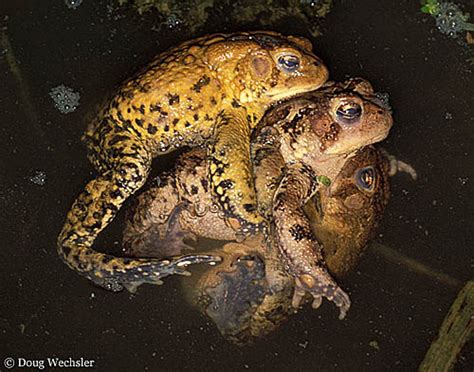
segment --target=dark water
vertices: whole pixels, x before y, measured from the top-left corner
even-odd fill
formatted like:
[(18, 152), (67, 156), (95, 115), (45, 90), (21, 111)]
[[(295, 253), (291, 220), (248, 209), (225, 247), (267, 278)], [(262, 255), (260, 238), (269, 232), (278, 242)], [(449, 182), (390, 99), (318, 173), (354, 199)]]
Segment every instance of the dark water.
[[(6, 29), (21, 77), (13, 73), (4, 54), (0, 55), (0, 155), (1, 251), (0, 358), (44, 359), (52, 356), (94, 359), (97, 370), (255, 370), (259, 369), (318, 370), (416, 370), (459, 289), (439, 282), (369, 251), (356, 271), (341, 284), (351, 295), (353, 305), (346, 320), (338, 321), (335, 307), (325, 302), (320, 310), (303, 309), (275, 334), (251, 347), (238, 348), (224, 341), (211, 323), (187, 306), (179, 292), (178, 280), (170, 277), (162, 287), (142, 286), (136, 295), (110, 293), (96, 288), (67, 268), (56, 256), (55, 241), (68, 208), (93, 172), (79, 139), (84, 127), (84, 119), (110, 90), (164, 48), (196, 35), (170, 34), (165, 38), (150, 30), (153, 23), (149, 17), (143, 19), (131, 12), (108, 14), (107, 1), (85, 1), (77, 10), (69, 10), (62, 1), (0, 1), (0, 22)], [(419, 1), (363, 1), (338, 1), (324, 23), (324, 36), (314, 40), (317, 52), (330, 67), (333, 79), (340, 80), (348, 76), (363, 76), (372, 81), (376, 88), (390, 93), (396, 124), (384, 146), (393, 154), (414, 166), (420, 175), (417, 183), (402, 175), (393, 180), (393, 196), (380, 231), (379, 242), (463, 282), (473, 277), (474, 156), (474, 78), (462, 47), (436, 32), (432, 19), (419, 12)], [(61, 115), (53, 106), (48, 91), (61, 83), (72, 87), (81, 93), (80, 107), (70, 115)], [(474, 370), (474, 353), (471, 342), (464, 350), (457, 365), (458, 370)], [(100, 240), (117, 247), (121, 225), (115, 222)], [(36, 169), (47, 173), (45, 186), (36, 185), (28, 179)], [(306, 35), (300, 24), (288, 22), (282, 32)], [(216, 25), (204, 31), (234, 30), (229, 25)], [(473, 14), (474, 1), (464, 2)]]

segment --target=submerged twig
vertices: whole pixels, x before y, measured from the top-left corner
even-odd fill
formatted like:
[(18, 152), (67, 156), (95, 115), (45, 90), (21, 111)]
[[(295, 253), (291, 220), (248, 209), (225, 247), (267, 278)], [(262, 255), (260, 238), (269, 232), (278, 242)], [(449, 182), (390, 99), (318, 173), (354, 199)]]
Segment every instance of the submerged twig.
[(424, 359), (419, 368), (419, 372), (426, 372), (447, 371), (451, 370), (455, 363), (458, 355), (462, 348), (472, 338), (474, 327), (474, 281), (469, 281), (459, 293), (452, 305), (440, 328), (437, 339), (432, 343)]
[(44, 139), (45, 134), (42, 128), (38, 124), (38, 117), (31, 102), (32, 102), (27, 85), (24, 80), (20, 69), (18, 65), (10, 42), (6, 31), (6, 27), (0, 29), (0, 49), (4, 50), (4, 57), (9, 69), (16, 80), (21, 100), (24, 106), (24, 110), (31, 125), (40, 137)]
[(407, 267), (411, 270), (418, 273), (429, 277), (437, 281), (452, 287), (458, 288), (462, 285), (462, 281), (459, 280), (441, 272), (439, 272), (420, 262), (412, 258), (406, 256), (402, 254), (396, 250), (382, 244), (376, 242), (372, 242), (368, 248), (371, 249), (376, 253), (388, 260), (396, 263), (401, 264)]

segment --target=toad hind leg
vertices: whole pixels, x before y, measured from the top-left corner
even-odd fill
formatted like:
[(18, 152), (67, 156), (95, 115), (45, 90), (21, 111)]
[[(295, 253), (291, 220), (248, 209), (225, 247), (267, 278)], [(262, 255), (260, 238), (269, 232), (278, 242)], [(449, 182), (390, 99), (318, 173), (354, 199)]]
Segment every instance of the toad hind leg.
[(214, 133), (214, 142), (210, 149), (210, 181), (214, 195), (225, 212), (226, 217), (237, 219), (241, 231), (245, 234), (258, 232), (264, 225), (264, 220), (257, 211), (257, 204), (252, 165), (250, 159), (250, 123), (242, 109), (219, 114)]
[[(118, 291), (125, 287), (131, 290), (144, 283), (160, 284), (162, 277), (173, 274), (187, 274), (183, 267), (193, 263), (215, 261), (209, 256), (201, 256), (183, 257), (172, 260), (159, 260), (120, 258), (97, 252), (91, 248), (97, 236), (112, 220), (126, 199), (142, 186), (149, 172), (151, 158), (145, 149), (134, 143), (128, 148), (119, 148), (123, 156), (115, 167), (104, 172), (86, 185), (85, 189), (77, 198), (67, 216), (65, 224), (58, 238), (58, 253), (69, 267), (101, 286), (114, 291)], [(113, 145), (117, 145), (121, 142), (116, 140)], [(131, 139), (124, 135), (119, 138)], [(122, 146), (126, 147), (127, 141)]]
[(274, 200), (273, 215), (275, 222), (275, 231), (277, 246), (285, 260), (290, 272), (295, 279), (295, 290), (292, 302), (293, 307), (297, 308), (307, 291), (313, 296), (313, 307), (317, 308), (321, 304), (322, 296), (335, 303), (339, 308), (340, 312), (339, 319), (343, 319), (350, 307), (350, 300), (347, 294), (338, 286), (325, 267), (320, 246), (313, 234), (308, 219), (305, 215), (303, 209), (304, 205), (317, 189), (318, 185), (315, 176), (311, 169), (302, 164), (297, 163), (288, 167), (287, 171), (277, 190)]

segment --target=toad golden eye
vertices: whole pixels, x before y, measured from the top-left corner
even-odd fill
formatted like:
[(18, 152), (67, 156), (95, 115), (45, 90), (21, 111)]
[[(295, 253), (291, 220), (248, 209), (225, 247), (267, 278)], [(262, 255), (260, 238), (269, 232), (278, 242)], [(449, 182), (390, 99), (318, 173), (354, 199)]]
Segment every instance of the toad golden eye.
[(347, 102), (342, 104), (337, 108), (336, 113), (337, 117), (343, 122), (347, 124), (350, 124), (358, 120), (362, 113), (362, 109), (360, 105), (354, 102)]
[(297, 71), (300, 65), (300, 59), (296, 56), (292, 54), (285, 54), (278, 57), (278, 64), (280, 68), (284, 71), (289, 73)]
[(374, 189), (376, 180), (376, 173), (374, 168), (370, 166), (369, 167), (365, 167), (359, 170), (356, 175), (356, 181), (358, 186), (362, 189), (366, 191), (371, 191)]

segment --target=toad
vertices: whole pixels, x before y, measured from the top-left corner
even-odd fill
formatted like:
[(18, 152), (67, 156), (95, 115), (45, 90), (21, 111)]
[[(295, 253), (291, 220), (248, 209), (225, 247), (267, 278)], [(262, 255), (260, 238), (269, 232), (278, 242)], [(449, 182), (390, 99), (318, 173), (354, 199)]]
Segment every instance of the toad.
[[(295, 280), (294, 307), (298, 307), (303, 296), (307, 291), (314, 297), (313, 306), (318, 308), (324, 296), (335, 303), (340, 309), (340, 318), (344, 317), (350, 305), (349, 298), (328, 273), (324, 263), (320, 245), (313, 233), (303, 207), (310, 198), (322, 187), (321, 180), (334, 179), (345, 162), (361, 147), (385, 139), (392, 124), (390, 110), (378, 101), (370, 84), (363, 79), (351, 79), (346, 82), (329, 84), (323, 89), (283, 103), (266, 114), (256, 131), (252, 146), (252, 157), (254, 164), (260, 213), (273, 221), (273, 227), (268, 240), (273, 239), (286, 269)], [(211, 199), (206, 173), (205, 153), (196, 149), (182, 156), (174, 172), (159, 178), (158, 182), (138, 198), (135, 214), (130, 218), (124, 233), (124, 242), (129, 254), (151, 255), (159, 249), (168, 256), (175, 249), (182, 250), (183, 231), (210, 238), (230, 240), (236, 240), (240, 238), (229, 222), (223, 218), (226, 213)], [(165, 241), (161, 240), (167, 230)]]
[[(238, 344), (246, 344), (266, 335), (278, 328), (295, 311), (290, 302), (294, 283), (291, 276), (286, 273), (278, 258), (277, 250), (267, 247), (262, 240), (248, 239), (241, 243), (230, 243), (205, 251), (223, 257), (223, 261), (220, 265), (200, 271), (192, 277), (183, 279), (183, 289), (189, 302), (214, 322), (222, 335), (231, 342)], [(322, 188), (304, 207), (309, 219), (312, 231), (322, 244), (323, 252), (329, 272), (339, 279), (355, 267), (367, 243), (372, 237), (381, 219), (389, 197), (389, 159), (382, 150), (369, 146), (357, 152), (354, 157), (348, 158), (330, 186)], [(273, 284), (274, 278), (278, 278), (278, 288)]]
[[(206, 146), (209, 163), (206, 172), (210, 192), (227, 218), (232, 218), (235, 228), (245, 234), (259, 230), (266, 223), (257, 211), (250, 156), (250, 133), (271, 104), (294, 95), (316, 89), (326, 81), (328, 72), (321, 60), (313, 54), (311, 43), (303, 38), (263, 31), (249, 33), (217, 34), (189, 41), (157, 56), (146, 68), (124, 83), (88, 127), (83, 137), (89, 151), (88, 157), (100, 174), (88, 183), (73, 204), (58, 239), (58, 253), (68, 266), (97, 284), (113, 290), (121, 290), (125, 284), (134, 287), (143, 283), (159, 283), (164, 269), (172, 273), (176, 265), (169, 266), (161, 261), (112, 257), (91, 248), (97, 236), (114, 218), (124, 202), (144, 184), (150, 172), (152, 159), (182, 146)], [(190, 260), (179, 261), (181, 268)]]

